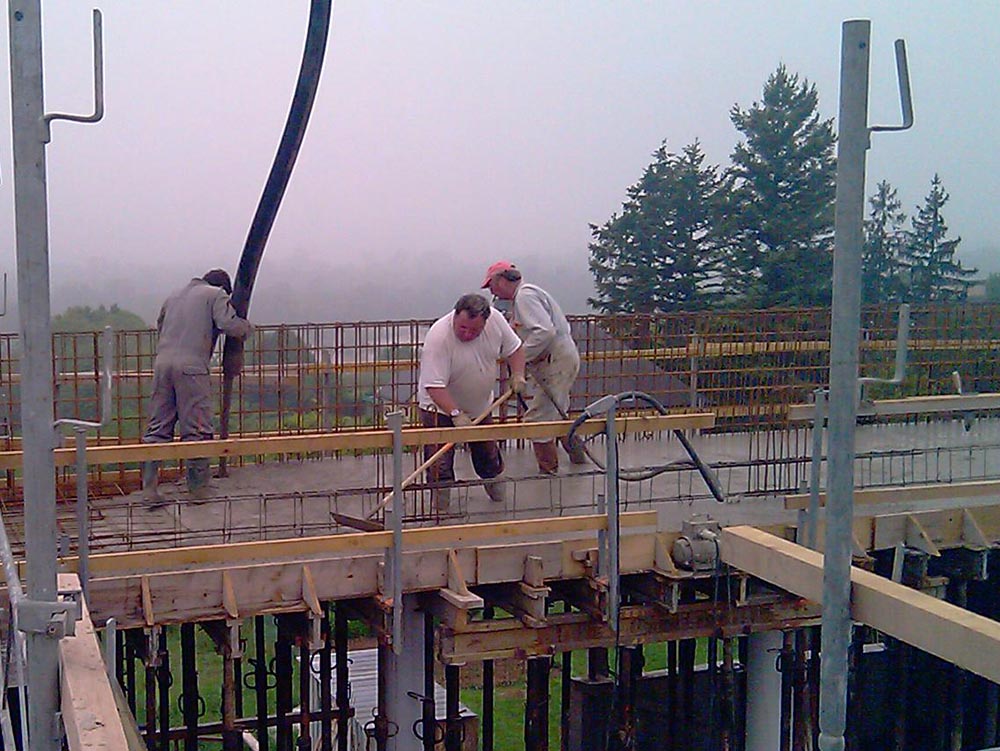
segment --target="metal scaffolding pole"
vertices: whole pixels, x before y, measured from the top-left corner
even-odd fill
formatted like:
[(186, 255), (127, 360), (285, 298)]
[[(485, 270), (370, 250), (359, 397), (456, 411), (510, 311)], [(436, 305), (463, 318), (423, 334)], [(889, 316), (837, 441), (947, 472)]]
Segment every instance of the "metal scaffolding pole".
[[(51, 327), (50, 314), (44, 108), (40, 0), (12, 0), (8, 3), (11, 80), (11, 97), (19, 318), (23, 354), (21, 360), (21, 407), (23, 438), (24, 502), (28, 599), (38, 603), (57, 601), (56, 556), (56, 525)], [(59, 750), (61, 742), (56, 720), (58, 707), (58, 641), (42, 632), (27, 632), (27, 674), (30, 699), (29, 734), (31, 751)], [(20, 627), (30, 627), (22, 616)]]
[(860, 323), (860, 287), (865, 167), (869, 136), (867, 121), (868, 110), (870, 21), (854, 20), (843, 23), (835, 220), (835, 239), (830, 360), (829, 436), (828, 451), (829, 461), (825, 545), (821, 657), (820, 730), (819, 747), (823, 751), (842, 751), (845, 747), (848, 652), (851, 639), (850, 593), (855, 435), (857, 413)]

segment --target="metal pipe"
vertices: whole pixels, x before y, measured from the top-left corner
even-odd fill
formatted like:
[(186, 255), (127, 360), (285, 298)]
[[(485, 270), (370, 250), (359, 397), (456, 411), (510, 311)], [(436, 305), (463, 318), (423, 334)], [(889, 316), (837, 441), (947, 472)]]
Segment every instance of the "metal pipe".
[(329, 617), (329, 609), (327, 605), (324, 610), (322, 629), (324, 636), (324, 644), (321, 651), (320, 674), (320, 694), (321, 728), (320, 751), (332, 751), (333, 742), (332, 727), (332, 644), (331, 624)]
[(455, 665), (445, 665), (446, 717), (445, 751), (461, 751), (463, 738), (462, 728), (460, 718), (460, 668)]
[(403, 445), (402, 436), (403, 414), (400, 410), (387, 414), (387, 424), (393, 435), (393, 499), (391, 508), (386, 513), (390, 518), (386, 520), (392, 530), (393, 538), (390, 569), (392, 581), (391, 591), (393, 600), (392, 649), (395, 655), (400, 656), (403, 650), (403, 620), (404, 616), (402, 578), (402, 521), (404, 514), (404, 502), (402, 490), (403, 476)]
[[(9, 663), (13, 665), (18, 685), (19, 705), (18, 709), (19, 725), (22, 739), (28, 739), (26, 661), (26, 646), (24, 633), (18, 628), (17, 615), (17, 606), (24, 597), (24, 593), (2, 514), (0, 512), (0, 553), (8, 594), (9, 605), (12, 613), (11, 625), (13, 629), (13, 644), (14, 654), (10, 656)], [(6, 702), (6, 695), (2, 698)]]
[(265, 626), (264, 616), (256, 616), (254, 620), (255, 636), (254, 687), (256, 698), (256, 718), (257, 740), (261, 751), (268, 751), (269, 745), (268, 720), (268, 694), (267, 685), (269, 676), (266, 653)]
[(433, 616), (429, 611), (424, 613), (424, 636), (423, 651), (424, 675), (422, 707), (422, 743), (424, 751), (434, 751), (436, 744), (437, 727), (434, 694), (434, 663), (434, 627)]
[[(484, 660), (482, 670), (483, 695), (482, 708), (482, 751), (493, 751), (494, 747), (494, 664), (493, 660)], [(483, 620), (493, 620), (495, 613), (493, 606), (487, 605), (483, 611)]]
[(184, 735), (184, 751), (198, 751), (199, 696), (195, 638), (195, 623), (184, 623), (180, 625), (181, 647), (182, 679), (182, 712), (185, 730)]
[[(40, 0), (8, 0), (16, 255), (17, 259), (19, 323), (23, 353), (21, 360), (21, 400), (25, 525), (28, 596), (35, 601), (57, 601), (56, 560), (57, 556), (53, 416), (52, 360), (48, 244), (42, 41)], [(58, 751), (61, 747), (61, 730), (57, 725), (59, 686), (57, 641), (42, 633), (32, 633), (27, 635), (27, 683), (30, 696), (29, 743), (32, 751)]]
[(823, 447), (824, 422), (826, 417), (827, 397), (826, 389), (820, 388), (814, 390), (814, 417), (812, 433), (812, 453), (810, 467), (810, 493), (808, 515), (806, 522), (806, 536), (805, 545), (812, 549), (817, 549), (817, 524), (819, 512), (819, 501)]
[(79, 581), (85, 598), (86, 598), (89, 580), (89, 520), (87, 470), (86, 453), (86, 431), (82, 426), (75, 426), (74, 431), (76, 467), (76, 516), (78, 536), (77, 548)]
[(551, 660), (550, 656), (528, 658), (527, 663), (526, 692), (524, 727), (524, 742), (526, 751), (548, 751), (548, 720), (549, 688), (548, 677)]
[(845, 741), (848, 655), (851, 630), (850, 607), (850, 574), (852, 547), (853, 490), (860, 316), (860, 279), (863, 233), (864, 177), (869, 135), (867, 123), (868, 101), (870, 21), (854, 20), (843, 23), (837, 172), (830, 365), (829, 458), (823, 590), (819, 751), (844, 751)]
[(349, 660), (348, 653), (348, 619), (344, 605), (338, 603), (335, 607), (334, 616), (334, 628), (335, 632), (334, 643), (336, 655), (335, 660), (337, 719), (337, 745), (338, 751), (347, 751), (349, 738), (348, 727), (350, 716)]
[(619, 600), (619, 524), (618, 471), (618, 451), (615, 419), (616, 403), (612, 402), (607, 411), (606, 418), (606, 474), (608, 553), (608, 624), (613, 632), (618, 632)]

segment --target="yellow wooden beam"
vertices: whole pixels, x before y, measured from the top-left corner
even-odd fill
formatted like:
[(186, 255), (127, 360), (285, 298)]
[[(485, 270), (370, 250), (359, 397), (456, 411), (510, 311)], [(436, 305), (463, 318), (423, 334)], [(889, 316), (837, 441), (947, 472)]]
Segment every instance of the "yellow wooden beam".
[[(68, 751), (101, 751), (109, 749), (129, 749), (129, 744), (87, 606), (82, 602), (83, 617), (75, 626), (75, 635), (62, 638), (58, 645), (60, 663), (61, 711)], [(79, 589), (79, 581), (75, 574), (61, 574), (59, 578), (60, 589)]]
[[(1000, 623), (853, 566), (851, 572), (851, 614), (853, 619), (996, 683), (1000, 683)], [(752, 527), (739, 526), (722, 529), (719, 552), (726, 563), (788, 591), (816, 602), (822, 602), (824, 555)]]
[[(89, 446), (86, 451), (87, 465), (212, 457), (232, 457), (271, 454), (291, 454), (392, 448), (392, 433), (387, 430), (305, 434), (260, 438), (240, 438), (221, 440), (142, 444)], [(572, 421), (555, 421), (532, 423), (507, 422), (492, 425), (455, 428), (411, 428), (403, 431), (403, 443), (408, 446), (488, 440), (515, 439), (537, 440), (554, 438), (567, 433)], [(621, 417), (616, 425), (619, 433), (639, 433), (708, 428), (714, 426), (714, 413), (695, 413), (672, 415), (634, 415)], [(22, 465), (22, 451), (0, 451), (0, 470), (17, 469)], [(75, 448), (60, 448), (55, 451), (55, 466), (75, 465)], [(582, 436), (593, 435), (605, 429), (603, 420), (589, 420), (577, 431)]]
[[(855, 505), (936, 501), (948, 499), (978, 498), (993, 496), (1000, 496), (1000, 481), (972, 481), (968, 482), (923, 484), (919, 485), (857, 489), (853, 492)], [(785, 495), (785, 508), (789, 510), (808, 509), (810, 495), (806, 493)], [(827, 497), (826, 492), (820, 492), (819, 497), (819, 506), (825, 506)]]
[[(89, 572), (95, 577), (118, 574), (191, 569), (196, 567), (229, 566), (265, 560), (306, 560), (312, 557), (361, 552), (381, 551), (392, 546), (392, 531), (377, 531), (340, 534), (313, 537), (187, 547), (94, 555), (89, 557)], [(519, 539), (560, 534), (567, 535), (590, 533), (606, 529), (607, 519), (603, 514), (573, 516), (407, 529), (403, 531), (403, 546), (405, 550), (442, 544), (455, 548), (484, 541), (500, 543)], [(648, 527), (655, 528), (657, 524), (656, 511), (623, 512), (619, 523), (623, 529)], [(68, 557), (62, 561), (66, 568), (75, 569), (76, 557)]]

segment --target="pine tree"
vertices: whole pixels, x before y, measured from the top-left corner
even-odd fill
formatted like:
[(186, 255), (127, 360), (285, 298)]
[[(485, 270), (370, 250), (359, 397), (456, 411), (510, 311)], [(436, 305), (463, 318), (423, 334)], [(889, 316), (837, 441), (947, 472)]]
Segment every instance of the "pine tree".
[(931, 189), (917, 215), (911, 218), (911, 228), (904, 254), (904, 263), (909, 269), (908, 300), (915, 302), (925, 302), (965, 300), (977, 269), (965, 269), (955, 255), (962, 238), (947, 239), (948, 227), (941, 211), (951, 196), (944, 190), (940, 176), (935, 174), (931, 182)]
[(615, 214), (602, 226), (591, 225), (590, 266), (598, 293), (588, 303), (604, 312), (650, 313), (707, 308), (718, 301), (720, 283), (718, 265), (718, 250), (721, 244), (717, 233), (725, 192), (717, 167), (704, 165), (705, 156), (697, 141), (684, 148), (680, 154), (669, 152), (663, 143), (653, 155), (654, 159), (638, 182), (629, 188), (620, 214)]
[(744, 299), (747, 304), (761, 307), (822, 305), (829, 303), (831, 286), (833, 214), (835, 194), (835, 138), (832, 119), (821, 120), (817, 111), (818, 97), (815, 87), (780, 65), (764, 84), (762, 100), (745, 111), (734, 105), (730, 113), (731, 121), (746, 140), (737, 144), (732, 155), (735, 204), (731, 219), (738, 242), (732, 248), (726, 271), (728, 290)]
[(864, 227), (865, 233), (862, 260), (862, 301), (866, 304), (902, 301), (904, 288), (900, 273), (900, 258), (906, 246), (906, 233), (904, 227), (907, 215), (901, 209), (902, 204), (897, 196), (897, 192), (888, 181), (883, 180), (876, 185), (876, 193), (869, 198), (871, 210)]

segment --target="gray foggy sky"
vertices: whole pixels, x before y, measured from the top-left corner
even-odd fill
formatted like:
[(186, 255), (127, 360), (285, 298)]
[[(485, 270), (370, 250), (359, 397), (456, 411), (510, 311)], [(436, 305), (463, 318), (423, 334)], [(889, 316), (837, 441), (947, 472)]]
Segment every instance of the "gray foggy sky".
[[(558, 293), (571, 312), (584, 312), (590, 280), (587, 264), (588, 223), (603, 223), (617, 209), (663, 139), (673, 151), (699, 138), (711, 163), (726, 164), (738, 136), (727, 114), (760, 98), (762, 84), (781, 62), (817, 85), (825, 117), (837, 111), (841, 23), (850, 17), (873, 20), (871, 124), (900, 121), (892, 43), (897, 36), (907, 40), (916, 117), (912, 132), (874, 135), (869, 158), (868, 194), (880, 178), (895, 184), (909, 214), (926, 194), (936, 171), (952, 196), (944, 214), (966, 264), (999, 271), (996, 199), (1000, 194), (997, 103), (1000, 5), (995, 2), (794, 2), (775, 0), (756, 2), (536, 2), (388, 2), (340, 0), (335, 5), (327, 59), (309, 130), (264, 257), (250, 315), (261, 322), (434, 316), (477, 283), (484, 267), (499, 256), (517, 260), (531, 278)], [(307, 0), (103, 0), (107, 115), (98, 125), (55, 123), (48, 153), (53, 307), (119, 302), (151, 320), (168, 290), (215, 264), (234, 269), (285, 121), (301, 55), (308, 4)], [(47, 110), (91, 111), (90, 4), (68, 0), (43, 3)], [(8, 93), (2, 99), (1, 268), (14, 277)]]

